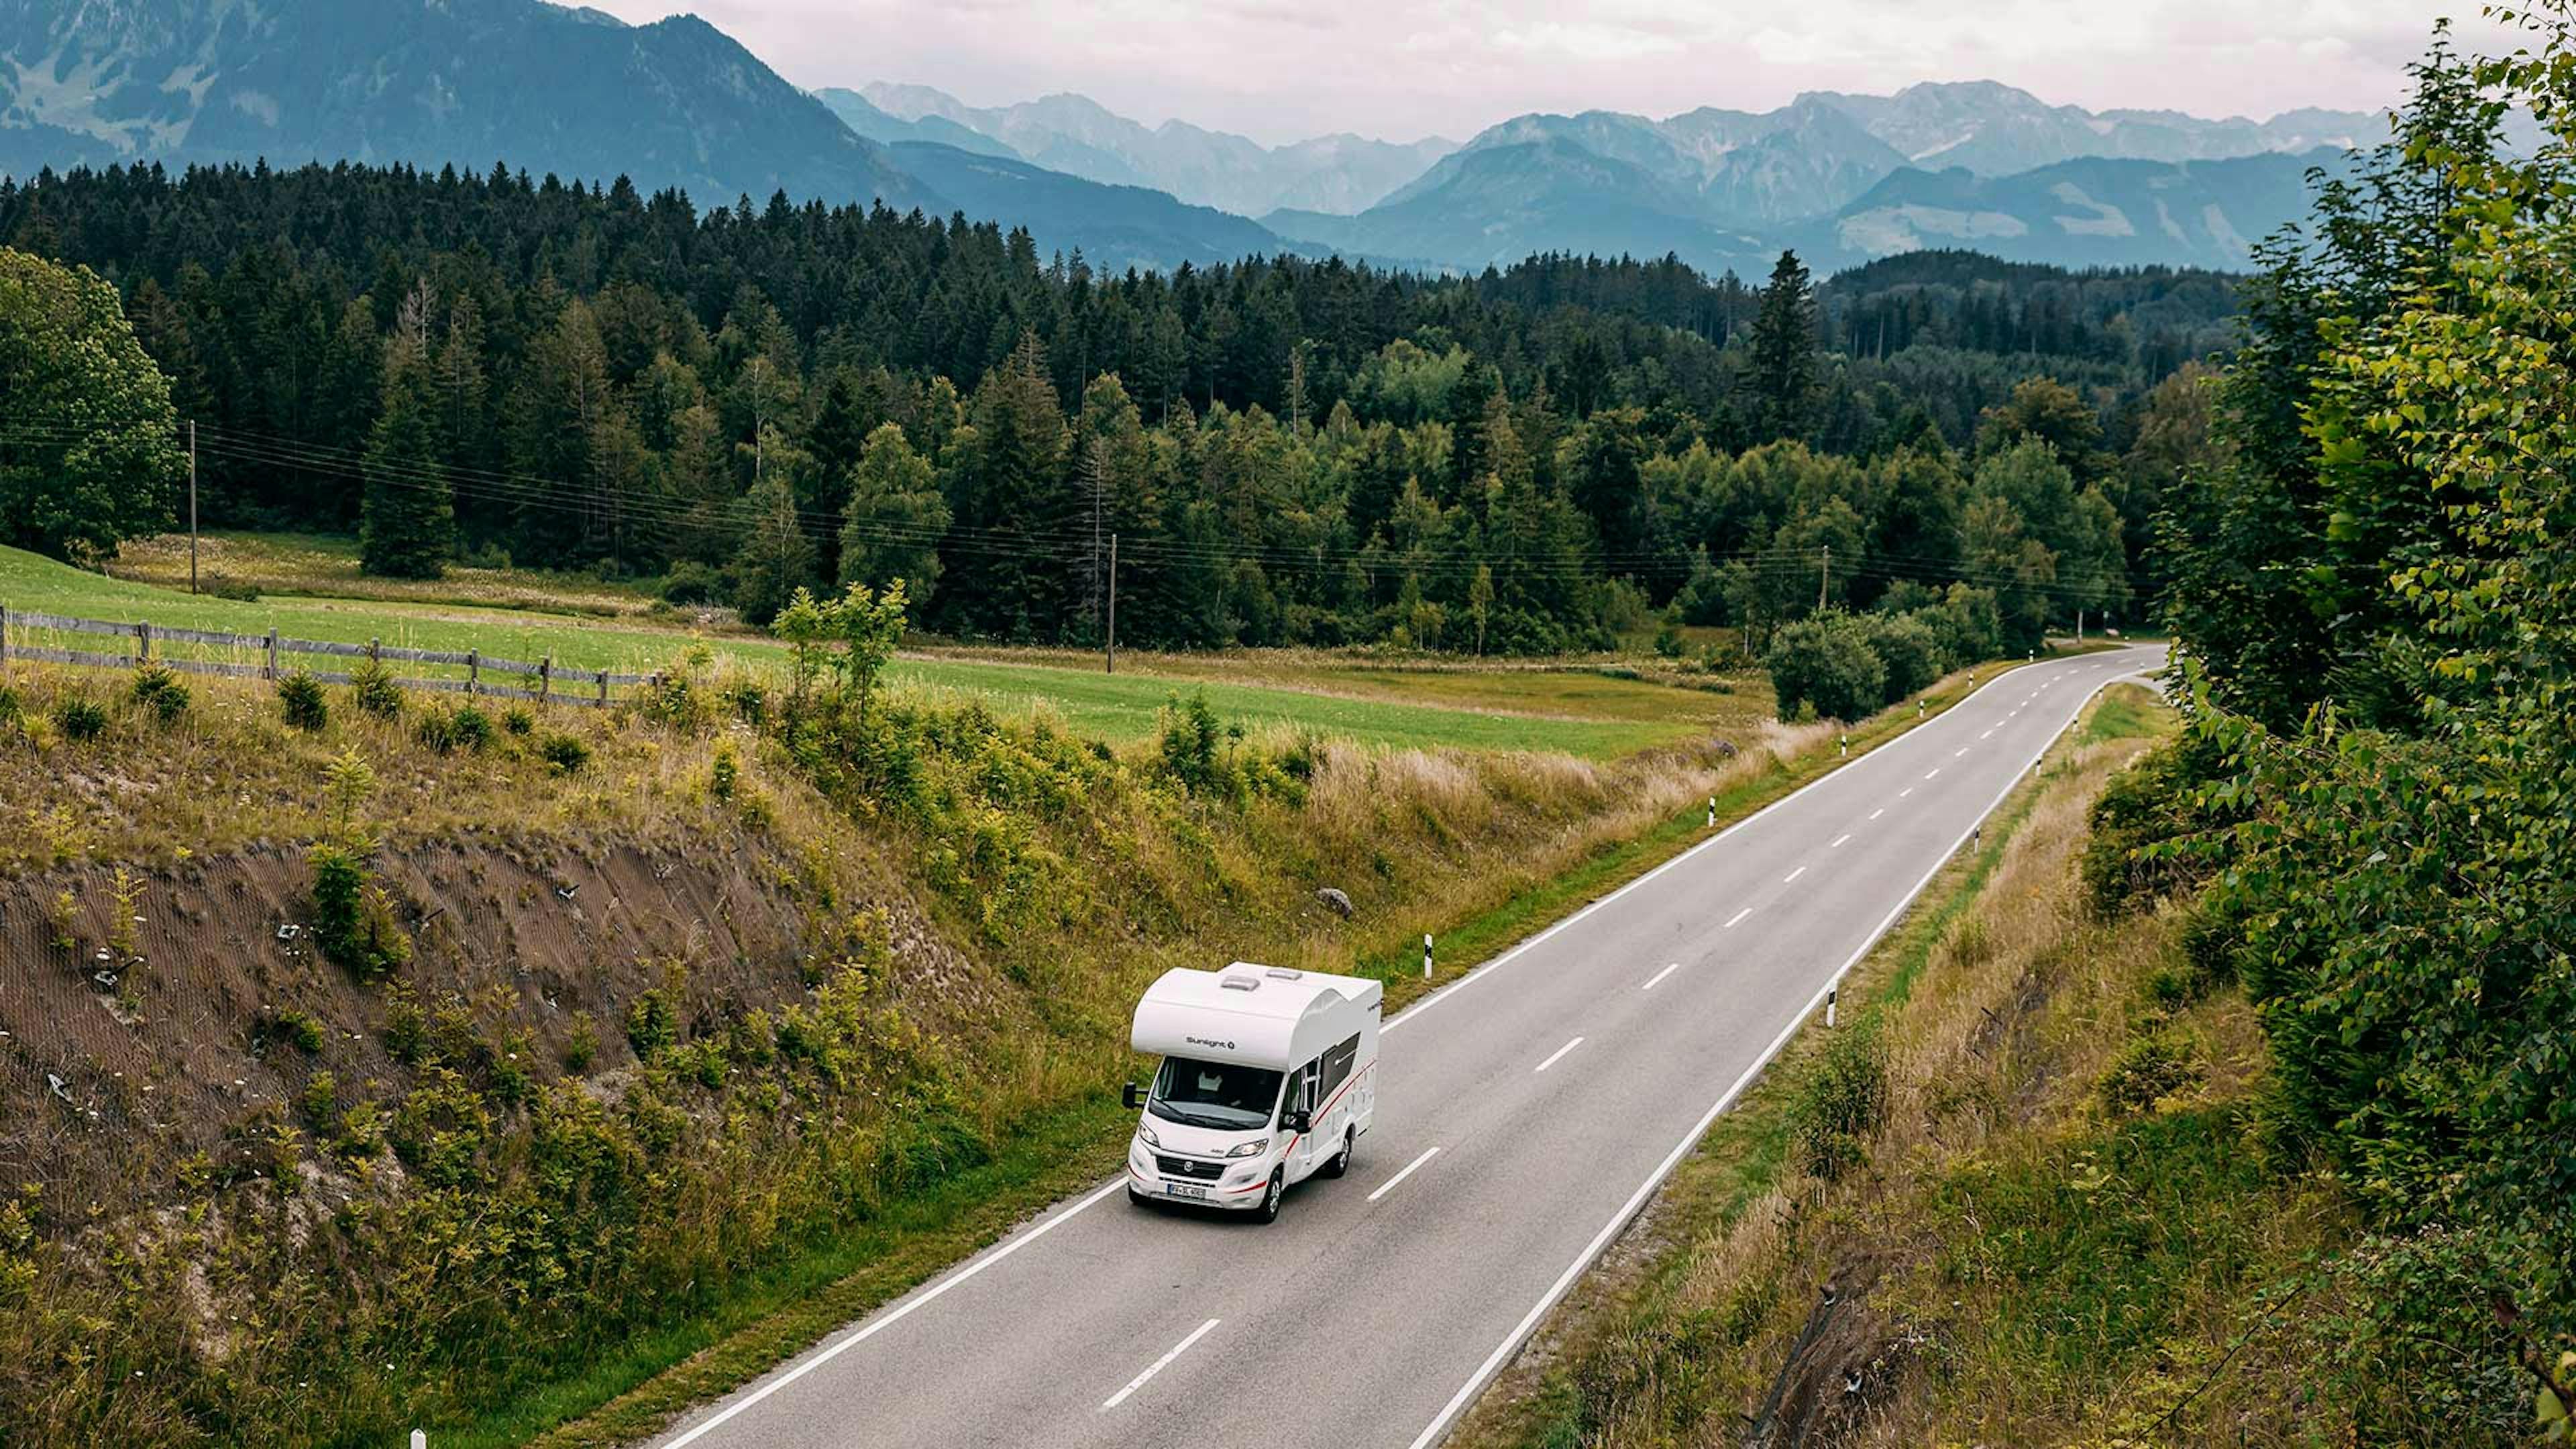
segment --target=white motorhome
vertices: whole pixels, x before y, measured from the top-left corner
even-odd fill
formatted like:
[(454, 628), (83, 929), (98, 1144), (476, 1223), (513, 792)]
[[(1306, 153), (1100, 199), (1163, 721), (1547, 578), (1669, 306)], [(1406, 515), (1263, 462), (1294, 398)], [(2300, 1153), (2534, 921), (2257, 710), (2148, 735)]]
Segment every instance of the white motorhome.
[(1128, 1159), (1128, 1196), (1136, 1203), (1187, 1202), (1254, 1212), (1263, 1223), (1276, 1220), (1285, 1188), (1310, 1176), (1340, 1177), (1373, 1120), (1383, 989), (1378, 981), (1237, 962), (1218, 972), (1175, 967), (1151, 985), (1136, 1009), (1131, 1039), (1135, 1050), (1163, 1057), (1149, 1090), (1128, 1084), (1125, 1100), (1141, 1114)]

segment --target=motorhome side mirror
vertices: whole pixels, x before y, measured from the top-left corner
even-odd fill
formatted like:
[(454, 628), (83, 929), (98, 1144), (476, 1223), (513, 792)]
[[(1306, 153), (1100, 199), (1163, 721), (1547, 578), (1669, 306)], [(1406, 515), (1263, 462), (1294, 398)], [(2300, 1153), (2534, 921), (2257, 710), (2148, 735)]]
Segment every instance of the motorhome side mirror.
[(1311, 1115), (1303, 1109), (1291, 1111), (1283, 1115), (1282, 1124), (1285, 1129), (1295, 1133), (1305, 1133), (1311, 1130)]
[(1139, 1110), (1143, 1104), (1143, 1097), (1138, 1085), (1131, 1081), (1125, 1084), (1123, 1095), (1124, 1105), (1129, 1110)]

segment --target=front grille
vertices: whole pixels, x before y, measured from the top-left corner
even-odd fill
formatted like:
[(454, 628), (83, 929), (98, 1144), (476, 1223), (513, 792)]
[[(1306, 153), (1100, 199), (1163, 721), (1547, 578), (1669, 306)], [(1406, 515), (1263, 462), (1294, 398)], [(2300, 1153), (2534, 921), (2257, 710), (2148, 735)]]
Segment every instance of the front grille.
[(1157, 1155), (1155, 1161), (1158, 1169), (1164, 1176), (1214, 1182), (1223, 1176), (1224, 1166), (1221, 1162), (1205, 1162), (1165, 1155)]

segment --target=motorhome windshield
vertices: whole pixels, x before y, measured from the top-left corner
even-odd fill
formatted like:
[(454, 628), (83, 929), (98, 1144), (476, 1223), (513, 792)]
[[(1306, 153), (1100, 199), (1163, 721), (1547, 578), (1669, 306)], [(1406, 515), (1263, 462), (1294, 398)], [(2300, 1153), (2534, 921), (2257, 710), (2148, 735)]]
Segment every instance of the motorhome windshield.
[(1283, 1073), (1275, 1070), (1167, 1056), (1158, 1072), (1147, 1106), (1148, 1112), (1169, 1121), (1216, 1130), (1246, 1130), (1266, 1125), (1278, 1098)]

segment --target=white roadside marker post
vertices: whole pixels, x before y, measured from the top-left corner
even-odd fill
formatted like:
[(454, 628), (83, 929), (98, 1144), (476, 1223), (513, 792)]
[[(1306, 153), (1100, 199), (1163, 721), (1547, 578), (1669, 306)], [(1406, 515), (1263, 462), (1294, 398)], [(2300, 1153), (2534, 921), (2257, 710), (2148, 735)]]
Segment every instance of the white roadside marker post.
[(1714, 798), (1712, 794), (1707, 801), (1707, 813), (1706, 818), (1707, 828), (1713, 829), (1715, 824), (1714, 811)]
[(1838, 987), (1829, 987), (1826, 1005), (1825, 1025), (1829, 1029), (1833, 1029), (1835, 1024)]
[(1848, 736), (1847, 732), (1840, 735), (1839, 748), (1839, 757), (1848, 757)]
[(410, 1449), (427, 1449), (428, 1439), (425, 1431), (415, 1429), (410, 1432)]
[(1423, 977), (1427, 980), (1433, 976), (1433, 936), (1426, 932), (1423, 938)]

